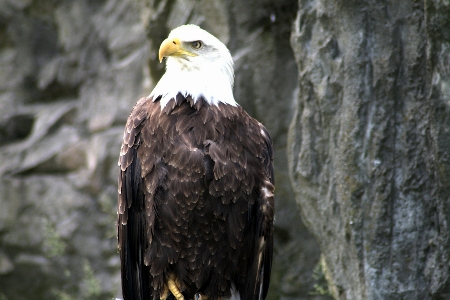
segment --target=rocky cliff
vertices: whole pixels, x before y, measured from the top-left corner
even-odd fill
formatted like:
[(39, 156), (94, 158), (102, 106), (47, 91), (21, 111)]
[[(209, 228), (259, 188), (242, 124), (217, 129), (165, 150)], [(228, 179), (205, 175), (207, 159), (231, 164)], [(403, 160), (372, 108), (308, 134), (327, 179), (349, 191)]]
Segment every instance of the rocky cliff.
[(450, 221), (449, 115), (450, 83), (450, 7), (448, 2), (435, 0), (392, 2), (369, 0), (360, 2), (335, 0), (122, 0), (0, 0), (0, 300), (49, 299), (108, 299), (120, 296), (119, 260), (116, 249), (117, 160), (125, 121), (134, 103), (149, 92), (165, 70), (157, 60), (157, 49), (171, 29), (185, 23), (196, 23), (228, 44), (235, 62), (235, 98), (253, 116), (265, 124), (274, 139), (276, 184), (276, 210), (274, 263), (269, 299), (446, 299), (450, 298), (450, 239), (448, 225)]
[(367, 1), (325, 1), (300, 1), (291, 41), (298, 67), (299, 87), (295, 113), (289, 131), (289, 165), (295, 191), (305, 221), (317, 237), (325, 258), (334, 297), (338, 299), (450, 299), (449, 236), (449, 130), (449, 41), (450, 10), (448, 2), (432, 1), (403, 1), (399, 2)]
[(144, 68), (149, 48), (136, 4), (129, 1), (14, 1), (0, 1), (0, 162), (0, 299), (106, 299), (116, 293), (121, 282), (117, 274), (119, 262), (116, 251), (115, 224), (117, 157), (124, 123), (132, 106), (144, 92), (145, 77)]
[(0, 5), (0, 172), (0, 299), (106, 299), (120, 296), (119, 262), (116, 247), (115, 232), (117, 180), (117, 161), (125, 121), (134, 103), (149, 92), (165, 69), (156, 59), (159, 45), (171, 29), (185, 23), (197, 23), (218, 37), (228, 45), (234, 57), (236, 74), (235, 97), (247, 111), (266, 125), (274, 140), (276, 161), (275, 166), (277, 186), (275, 237), (276, 243), (270, 299), (328, 299), (319, 263), (320, 253), (316, 242), (302, 223), (290, 184), (286, 154), (287, 132), (293, 113), (294, 95), (297, 85), (297, 68), (289, 40), (297, 9), (296, 1), (127, 1), (4, 0)]

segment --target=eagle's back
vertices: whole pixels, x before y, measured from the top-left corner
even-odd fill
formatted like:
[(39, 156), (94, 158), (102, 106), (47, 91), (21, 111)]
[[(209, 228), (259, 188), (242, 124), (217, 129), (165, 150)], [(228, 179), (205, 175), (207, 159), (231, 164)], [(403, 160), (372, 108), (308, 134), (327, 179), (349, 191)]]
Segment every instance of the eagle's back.
[(211, 105), (199, 98), (196, 102), (179, 94), (161, 110), (158, 99), (144, 98), (137, 103), (127, 122), (119, 162), (121, 169), (119, 179), (119, 217), (118, 234), (122, 263), (122, 280), (125, 299), (159, 299), (163, 293), (168, 276), (174, 275), (185, 299), (193, 299), (197, 293), (212, 299), (229, 297), (232, 284), (244, 300), (264, 298), (267, 292), (272, 258), (273, 188), (272, 148), (270, 138), (265, 128), (245, 112), (241, 107), (223, 104)]

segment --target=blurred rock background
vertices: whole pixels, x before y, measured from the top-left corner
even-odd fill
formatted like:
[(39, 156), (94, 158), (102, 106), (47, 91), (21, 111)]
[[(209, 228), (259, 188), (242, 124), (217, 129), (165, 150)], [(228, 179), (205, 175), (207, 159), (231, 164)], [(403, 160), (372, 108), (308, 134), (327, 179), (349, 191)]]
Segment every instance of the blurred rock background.
[(228, 45), (234, 57), (236, 73), (235, 96), (244, 108), (266, 125), (273, 136), (276, 160), (277, 201), (275, 262), (269, 299), (329, 299), (319, 263), (320, 253), (318, 246), (301, 221), (290, 184), (286, 154), (287, 132), (292, 115), (297, 79), (297, 70), (290, 42), (290, 33), (297, 9), (296, 1), (196, 1), (78, 0), (0, 0), (0, 182), (0, 300), (45, 299), (109, 299), (120, 296), (119, 260), (116, 249), (116, 204), (117, 162), (124, 125), (130, 111), (137, 100), (148, 93), (164, 71), (164, 66), (157, 61), (158, 47), (171, 29), (185, 23), (196, 23), (217, 36)]
[(128, 1), (101, 1), (1, 0), (0, 5), (0, 270), (0, 299), (109, 299), (116, 294), (120, 284), (115, 237), (115, 223), (117, 156), (124, 123), (132, 106), (144, 92), (145, 77), (144, 72), (149, 47), (136, 3)]
[(197, 23), (227, 44), (235, 60), (235, 97), (248, 112), (266, 125), (273, 137), (275, 152), (276, 196), (275, 252), (269, 299), (303, 299), (314, 300), (345, 299), (450, 299), (450, 160), (450, 87), (450, 3), (437, 0), (391, 2), (372, 0), (354, 2), (335, 0), (0, 0), (0, 300), (49, 299), (109, 299), (120, 296), (119, 260), (116, 249), (117, 162), (124, 124), (132, 107), (139, 98), (148, 94), (164, 71), (164, 66), (157, 61), (158, 46), (173, 28), (186, 23)]

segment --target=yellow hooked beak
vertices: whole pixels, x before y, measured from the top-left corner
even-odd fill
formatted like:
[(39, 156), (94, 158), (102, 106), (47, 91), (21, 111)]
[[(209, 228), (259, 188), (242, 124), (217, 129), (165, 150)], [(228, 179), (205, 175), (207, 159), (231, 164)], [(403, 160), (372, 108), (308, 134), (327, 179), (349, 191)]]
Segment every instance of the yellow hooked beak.
[(159, 50), (159, 59), (161, 63), (164, 57), (173, 56), (197, 56), (197, 54), (191, 52), (185, 49), (182, 45), (182, 44), (178, 38), (166, 38), (162, 43)]

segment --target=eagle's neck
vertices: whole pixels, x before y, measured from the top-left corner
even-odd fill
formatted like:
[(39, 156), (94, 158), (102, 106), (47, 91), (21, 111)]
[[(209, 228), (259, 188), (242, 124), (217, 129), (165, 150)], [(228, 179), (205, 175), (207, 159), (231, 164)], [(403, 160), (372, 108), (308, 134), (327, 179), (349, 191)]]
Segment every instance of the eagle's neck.
[(234, 76), (232, 66), (203, 66), (199, 68), (191, 68), (185, 64), (180, 63), (179, 59), (175, 60), (169, 58), (167, 62), (167, 68), (166, 72), (160, 80), (150, 95), (154, 100), (161, 96), (160, 100), (161, 110), (165, 107), (170, 100), (175, 98), (179, 92), (186, 97), (191, 96), (195, 103), (198, 99), (203, 98), (211, 105), (218, 105), (220, 101), (225, 104), (236, 106), (238, 105), (233, 96), (233, 89)]

